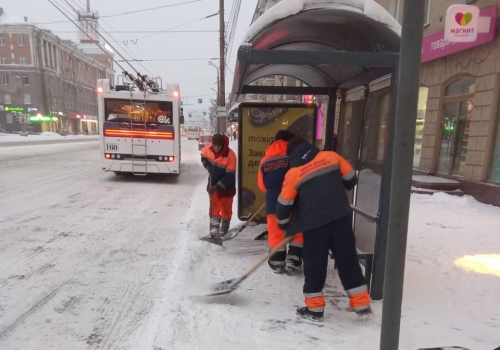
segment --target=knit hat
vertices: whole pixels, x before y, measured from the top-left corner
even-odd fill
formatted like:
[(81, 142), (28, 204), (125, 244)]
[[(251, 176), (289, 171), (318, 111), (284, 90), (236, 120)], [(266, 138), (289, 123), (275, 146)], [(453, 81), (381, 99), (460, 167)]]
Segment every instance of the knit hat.
[(306, 143), (308, 143), (308, 141), (303, 138), (299, 136), (295, 136), (288, 142), (287, 151), (287, 155), (290, 155), (295, 148), (301, 144)]
[(276, 133), (275, 137), (275, 141), (281, 140), (286, 141), (290, 141), (295, 135), (287, 130), (280, 130)]
[(224, 135), (220, 134), (221, 133), (217, 133), (212, 136), (212, 145), (217, 146), (224, 146)]

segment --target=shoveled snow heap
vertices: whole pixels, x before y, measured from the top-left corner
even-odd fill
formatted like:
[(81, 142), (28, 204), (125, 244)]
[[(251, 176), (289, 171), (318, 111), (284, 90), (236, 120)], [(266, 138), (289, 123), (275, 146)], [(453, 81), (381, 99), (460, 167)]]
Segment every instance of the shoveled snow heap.
[(268, 10), (252, 24), (248, 30), (243, 43), (247, 43), (254, 39), (262, 30), (276, 22), (285, 18), (296, 14), (302, 11), (318, 9), (334, 9), (350, 11), (362, 14), (386, 25), (400, 36), (401, 31), (401, 27), (397, 21), (379, 4), (372, 0), (284, 0)]

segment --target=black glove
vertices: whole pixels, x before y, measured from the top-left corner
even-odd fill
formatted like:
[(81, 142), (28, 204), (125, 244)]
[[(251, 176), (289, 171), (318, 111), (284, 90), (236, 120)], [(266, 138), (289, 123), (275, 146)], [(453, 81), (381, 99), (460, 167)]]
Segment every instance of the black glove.
[(211, 195), (217, 191), (217, 187), (215, 186), (211, 186), (213, 187), (208, 188), (207, 193), (208, 191), (209, 195)]

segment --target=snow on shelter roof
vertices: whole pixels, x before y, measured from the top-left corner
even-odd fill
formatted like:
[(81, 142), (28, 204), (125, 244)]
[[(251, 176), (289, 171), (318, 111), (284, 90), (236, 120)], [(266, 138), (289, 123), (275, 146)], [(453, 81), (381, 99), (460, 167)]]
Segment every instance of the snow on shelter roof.
[[(358, 52), (399, 52), (401, 26), (383, 7), (372, 0), (283, 0), (268, 10), (249, 27), (243, 45), (251, 45), (256, 50), (337, 51)], [(241, 92), (243, 87), (258, 79), (275, 75), (291, 76), (312, 87), (333, 87), (351, 89), (391, 73), (391, 68), (383, 67), (369, 68), (353, 66), (336, 66), (326, 65), (306, 66), (278, 64), (269, 65), (243, 64), (237, 60), (232, 97)]]

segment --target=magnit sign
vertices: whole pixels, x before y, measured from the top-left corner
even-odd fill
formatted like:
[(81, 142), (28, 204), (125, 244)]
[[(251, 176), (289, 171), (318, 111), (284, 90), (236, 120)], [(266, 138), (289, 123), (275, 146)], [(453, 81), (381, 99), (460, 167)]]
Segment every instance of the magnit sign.
[(479, 25), (480, 10), (477, 6), (467, 5), (453, 5), (448, 8), (446, 15), (445, 30), (445, 41), (452, 43), (458, 43), (473, 42), (477, 40)]

